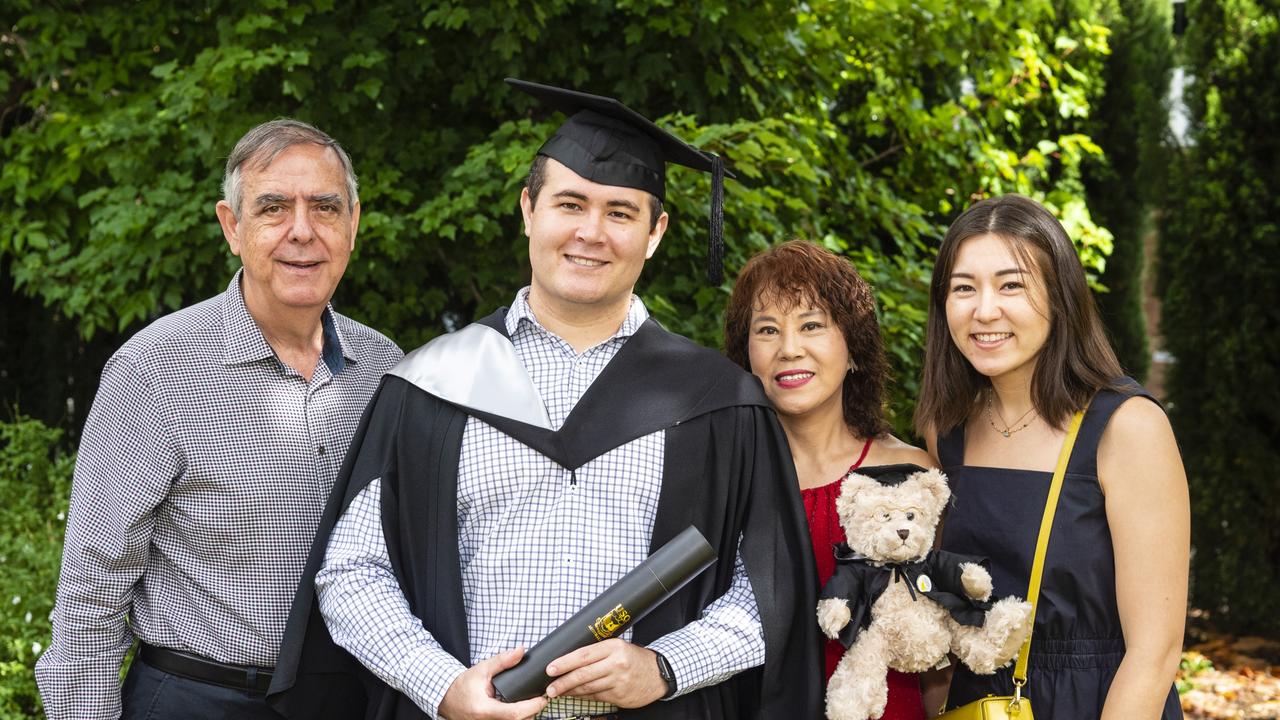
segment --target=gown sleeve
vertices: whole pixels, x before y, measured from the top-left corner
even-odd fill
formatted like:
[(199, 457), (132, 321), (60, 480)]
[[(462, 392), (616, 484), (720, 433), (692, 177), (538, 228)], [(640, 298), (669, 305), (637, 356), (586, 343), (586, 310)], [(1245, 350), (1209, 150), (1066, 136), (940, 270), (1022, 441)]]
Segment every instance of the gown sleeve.
[(334, 642), (319, 610), (315, 590), (315, 577), (322, 565), (335, 524), (361, 490), (372, 481), (395, 470), (397, 428), (404, 398), (404, 385), (385, 378), (367, 407), (354, 436), (325, 508), (290, 611), (277, 663), (267, 697), (269, 704), (286, 717), (326, 720), (364, 716), (367, 704), (366, 683), (372, 678), (353, 657)]
[(820, 595), (820, 599), (843, 599), (850, 610), (850, 621), (840, 632), (838, 638), (847, 650), (852, 645), (861, 631), (869, 625), (871, 608), (875, 598), (871, 596), (873, 590), (870, 586), (870, 580), (864, 566), (847, 563), (838, 563), (829, 581), (824, 586)]
[(991, 601), (980, 601), (969, 597), (964, 591), (962, 579), (962, 565), (966, 563), (978, 564), (986, 569), (988, 562), (984, 557), (958, 554), (940, 550), (932, 550), (925, 561), (933, 583), (933, 588), (926, 595), (947, 610), (956, 622), (966, 626), (981, 627), (985, 620), (985, 613), (991, 606)]
[(818, 579), (809, 532), (788, 443), (772, 409), (755, 407), (750, 409), (753, 422), (749, 467), (750, 478), (749, 509), (745, 518), (741, 551), (759, 607), (766, 644), (766, 658), (759, 687), (758, 718), (821, 717), (823, 704), (823, 671), (822, 650), (824, 638), (814, 618), (818, 588)]
[(317, 574), (315, 582), (319, 608), (335, 643), (348, 651), (363, 665), (390, 687), (404, 694), (429, 715), (433, 716), (449, 687), (466, 668), (443, 648), (412, 612), (391, 566), (381, 522), (381, 488), (379, 482), (370, 482), (357, 496), (338, 521), (330, 537), (324, 563)]

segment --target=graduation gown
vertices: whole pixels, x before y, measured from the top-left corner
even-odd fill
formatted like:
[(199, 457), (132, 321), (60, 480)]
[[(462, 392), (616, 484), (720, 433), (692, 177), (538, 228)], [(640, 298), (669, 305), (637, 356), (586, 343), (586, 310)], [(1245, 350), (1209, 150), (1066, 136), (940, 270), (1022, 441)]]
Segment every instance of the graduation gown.
[[(355, 496), (373, 479), (381, 481), (381, 518), (391, 566), (411, 608), (444, 649), (469, 668), (471, 660), (458, 552), (457, 469), (466, 418), (475, 416), (572, 470), (616, 447), (659, 430), (665, 430), (664, 469), (649, 554), (690, 525), (696, 526), (717, 551), (717, 562), (634, 626), (633, 643), (644, 645), (699, 618), (703, 609), (729, 589), (736, 552), (740, 552), (760, 611), (766, 646), (766, 662), (720, 684), (620, 714), (629, 719), (809, 718), (822, 716), (821, 637), (812, 616), (818, 584), (789, 447), (758, 381), (718, 354), (667, 331), (650, 318), (630, 337), (575, 406), (558, 432), (545, 427), (545, 412), (505, 333), (505, 308), (474, 324), (422, 347), (386, 376), (364, 415), (324, 513), (291, 611), (268, 699), (278, 710), (293, 718), (370, 718), (404, 720), (426, 716), (413, 702), (377, 679), (331, 640), (316, 603), (314, 584), (334, 524)], [(449, 367), (447, 382), (433, 376), (432, 367)], [(458, 378), (458, 368), (475, 369), (473, 378)]]
[(835, 545), (836, 563), (835, 571), (820, 593), (820, 599), (843, 599), (851, 612), (850, 621), (841, 631), (838, 638), (847, 649), (853, 645), (861, 631), (869, 627), (872, 621), (872, 606), (892, 582), (906, 582), (913, 600), (923, 596), (939, 604), (961, 625), (980, 627), (984, 624), (986, 612), (993, 603), (972, 599), (965, 593), (961, 577), (963, 563), (974, 563), (987, 567), (988, 561), (984, 558), (936, 550), (930, 551), (925, 558), (915, 562), (877, 565), (854, 551), (845, 542)]

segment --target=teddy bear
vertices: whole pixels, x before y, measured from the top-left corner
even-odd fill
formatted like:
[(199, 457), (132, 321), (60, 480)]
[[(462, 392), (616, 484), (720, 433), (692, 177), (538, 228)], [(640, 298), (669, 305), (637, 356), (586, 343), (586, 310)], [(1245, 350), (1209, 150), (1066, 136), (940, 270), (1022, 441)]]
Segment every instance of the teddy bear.
[(882, 717), (887, 701), (887, 669), (915, 673), (946, 665), (949, 651), (977, 674), (990, 674), (1013, 660), (1030, 629), (1032, 605), (1012, 596), (991, 602), (992, 580), (984, 559), (932, 549), (936, 527), (951, 495), (944, 473), (911, 465), (881, 467), (875, 477), (854, 473), (846, 477), (835, 505), (848, 541), (835, 546), (836, 570), (822, 591), (817, 611), (818, 624), (828, 637), (840, 639), (846, 649), (827, 686), (826, 709), (829, 720), (864, 720)]

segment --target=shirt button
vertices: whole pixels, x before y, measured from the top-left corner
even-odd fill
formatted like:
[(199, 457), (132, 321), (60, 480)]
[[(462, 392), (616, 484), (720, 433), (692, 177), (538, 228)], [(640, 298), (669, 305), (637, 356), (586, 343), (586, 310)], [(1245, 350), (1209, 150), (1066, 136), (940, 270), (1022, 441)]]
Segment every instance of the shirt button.
[(321, 456), (325, 454), (326, 450), (325, 446), (321, 445), (317, 447), (317, 454)]

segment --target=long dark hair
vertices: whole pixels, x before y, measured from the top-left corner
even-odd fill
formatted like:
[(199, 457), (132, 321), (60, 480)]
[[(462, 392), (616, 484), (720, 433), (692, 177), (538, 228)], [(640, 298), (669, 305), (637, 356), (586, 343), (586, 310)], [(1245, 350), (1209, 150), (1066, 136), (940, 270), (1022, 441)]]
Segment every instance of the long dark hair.
[(1049, 335), (1037, 355), (1032, 380), (1032, 401), (1039, 415), (1058, 429), (1100, 389), (1114, 388), (1123, 371), (1108, 341), (1074, 245), (1061, 224), (1042, 205), (1026, 197), (1012, 194), (980, 201), (961, 214), (950, 227), (939, 250), (932, 277), (929, 302), (923, 379), (915, 416), (916, 430), (922, 434), (932, 431), (942, 436), (967, 420), (983, 390), (990, 387), (989, 379), (974, 369), (951, 340), (946, 313), (952, 271), (961, 245), (970, 237), (991, 234), (1006, 240), (1022, 268), (1038, 269), (1048, 299)]
[(725, 316), (725, 355), (745, 369), (751, 371), (748, 348), (751, 317), (754, 309), (767, 302), (774, 302), (787, 312), (800, 303), (825, 310), (842, 333), (855, 368), (846, 375), (842, 387), (843, 418), (852, 433), (863, 438), (875, 437), (889, 429), (884, 417), (883, 400), (888, 373), (888, 365), (877, 319), (875, 298), (870, 287), (847, 259), (807, 241), (792, 240), (755, 255), (743, 268), (734, 285)]

